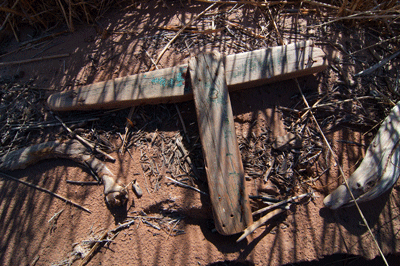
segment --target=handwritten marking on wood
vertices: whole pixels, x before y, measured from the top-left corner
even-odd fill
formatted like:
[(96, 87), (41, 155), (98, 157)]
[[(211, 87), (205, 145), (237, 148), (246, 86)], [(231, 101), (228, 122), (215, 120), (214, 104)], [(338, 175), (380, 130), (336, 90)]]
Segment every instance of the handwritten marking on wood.
[(243, 166), (237, 141), (236, 136), (232, 112), (226, 80), (223, 59), (218, 53), (200, 54), (189, 62), (189, 69), (193, 91), (202, 146), (205, 160), (210, 196), (213, 208), (214, 221), (218, 232), (224, 235), (230, 235), (241, 232), (252, 223), (252, 218), (248, 196), (245, 185)]
[[(187, 64), (119, 78), (110, 81), (106, 81), (80, 87), (74, 90), (53, 94), (48, 99), (48, 104), (51, 109), (60, 111), (117, 108), (130, 107), (134, 105), (180, 102), (193, 99), (192, 89), (185, 82)], [(310, 41), (280, 46), (225, 56), (226, 81), (230, 91), (258, 86), (287, 79), (308, 75), (324, 70), (326, 66), (324, 59), (325, 55), (322, 50), (313, 46)]]

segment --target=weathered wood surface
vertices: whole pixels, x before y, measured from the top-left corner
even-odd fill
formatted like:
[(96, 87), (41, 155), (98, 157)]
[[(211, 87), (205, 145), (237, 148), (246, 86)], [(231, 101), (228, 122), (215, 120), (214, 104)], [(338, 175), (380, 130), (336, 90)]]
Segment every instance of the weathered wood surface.
[[(376, 136), (368, 148), (365, 156), (361, 164), (349, 178), (347, 181), (354, 196), (358, 202), (363, 202), (371, 200), (379, 196), (389, 190), (397, 182), (400, 172), (400, 101), (385, 119), (382, 124)], [(344, 183), (324, 199), (324, 205), (335, 210), (340, 207), (353, 205), (354, 203), (348, 190)]]
[(65, 142), (51, 141), (30, 146), (13, 151), (0, 158), (0, 170), (11, 171), (19, 169), (24, 169), (40, 161), (48, 159), (57, 158), (70, 159), (88, 167), (99, 177), (104, 185), (104, 194), (106, 201), (110, 207), (116, 207), (124, 205), (128, 199), (128, 191), (122, 186), (115, 181), (115, 176), (107, 167), (104, 163), (92, 155), (87, 147), (77, 140), (69, 140)]
[(202, 54), (193, 59), (189, 63), (189, 71), (191, 78), (197, 115), (199, 129), (205, 162), (209, 189), (215, 223), (217, 231), (224, 235), (230, 235), (241, 232), (249, 226), (252, 222), (252, 216), (245, 184), (243, 167), (236, 136), (232, 111), (230, 101), (229, 94), (226, 83), (223, 59), (217, 52), (210, 54)]
[[(187, 71), (187, 64), (114, 79), (80, 87), (76, 89), (51, 95), (48, 99), (48, 104), (51, 109), (60, 111), (77, 110), (123, 108), (136, 105), (180, 102), (193, 99), (193, 93), (185, 79)], [(225, 56), (226, 79), (229, 90), (243, 89), (258, 86), (269, 83), (308, 75), (322, 71), (326, 68), (323, 51), (313, 46), (311, 42), (307, 41), (237, 54)]]

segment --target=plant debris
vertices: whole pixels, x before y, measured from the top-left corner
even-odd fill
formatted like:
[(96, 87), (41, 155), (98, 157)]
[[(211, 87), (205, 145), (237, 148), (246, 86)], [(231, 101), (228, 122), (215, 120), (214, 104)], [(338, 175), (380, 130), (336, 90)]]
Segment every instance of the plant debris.
[[(397, 1), (270, 1), (268, 5), (263, 1), (214, 1), (202, 0), (193, 2), (201, 5), (203, 12), (209, 5), (216, 4), (194, 20), (184, 20), (178, 25), (167, 25), (158, 26), (154, 35), (141, 36), (143, 42), (142, 49), (147, 53), (142, 59), (147, 62), (138, 70), (143, 72), (157, 65), (165, 48), (188, 56), (201, 49), (211, 49), (220, 43), (228, 53), (237, 53), (307, 39), (313, 40), (314, 44), (332, 52), (333, 57), (327, 58), (330, 68), (317, 77), (318, 88), (314, 89), (305, 81), (299, 80), (309, 107), (305, 105), (300, 94), (295, 93), (288, 104), (276, 103), (276, 110), (284, 122), (286, 133), (275, 137), (268, 126), (245, 135), (238, 135), (238, 141), (247, 181), (255, 183), (257, 188), (250, 193), (254, 212), (299, 195), (312, 195), (323, 190), (328, 184), (319, 182), (322, 176), (329, 174), (331, 159), (322, 140), (322, 136), (311, 120), (311, 110), (325, 134), (329, 134), (340, 128), (361, 132), (370, 138), (378, 129), (380, 124), (391, 108), (400, 98), (399, 64), (400, 34), (399, 26), (400, 6)], [(172, 186), (181, 186), (198, 192), (204, 196), (208, 193), (203, 159), (197, 126), (193, 110), (187, 111), (188, 104), (162, 104), (154, 106), (138, 106), (131, 109), (105, 111), (75, 112), (55, 114), (46, 108), (45, 101), (48, 91), (37, 86), (33, 77), (29, 82), (20, 82), (27, 73), (21, 71), (12, 76), (0, 76), (0, 158), (14, 150), (33, 144), (51, 140), (65, 140), (69, 135), (62, 129), (66, 125), (72, 134), (78, 134), (108, 153), (115, 152), (122, 154), (138, 154), (140, 168), (135, 170), (135, 175), (143, 176), (145, 182), (132, 182), (131, 186), (137, 194), (137, 200)], [(19, 42), (18, 31), (26, 24), (45, 30), (58, 25), (65, 25), (71, 33), (82, 23), (97, 25), (99, 40), (111, 35), (127, 35), (117, 29), (99, 27), (97, 20), (115, 4), (127, 7), (122, 1), (44, 1), (16, 0), (3, 2), (0, 7), (1, 35), (14, 36)], [(185, 217), (174, 217), (161, 211), (148, 214), (136, 210), (128, 215), (142, 226), (148, 226), (152, 233), (171, 237), (186, 233), (180, 226)], [(91, 242), (76, 244), (70, 258), (58, 265), (71, 265), (76, 259), (86, 257), (96, 243), (103, 245), (112, 241), (107, 230), (107, 235), (92, 237)], [(20, 43), (15, 53), (24, 49), (31, 49), (44, 43), (43, 35), (39, 34), (28, 43)], [(99, 60), (92, 58), (92, 64), (87, 73), (96, 71), (113, 61), (112, 57)], [(343, 139), (339, 142), (344, 145), (358, 145), (365, 148), (366, 144)], [(144, 4), (139, 1), (128, 8), (139, 8)], [(155, 1), (159, 5), (171, 5), (169, 1)], [(191, 5), (185, 1), (172, 1), (184, 5)], [(54, 214), (54, 225), (61, 212)], [(275, 214), (285, 212), (278, 209)], [(302, 201), (294, 204), (308, 204)], [(256, 118), (249, 123), (256, 123)]]

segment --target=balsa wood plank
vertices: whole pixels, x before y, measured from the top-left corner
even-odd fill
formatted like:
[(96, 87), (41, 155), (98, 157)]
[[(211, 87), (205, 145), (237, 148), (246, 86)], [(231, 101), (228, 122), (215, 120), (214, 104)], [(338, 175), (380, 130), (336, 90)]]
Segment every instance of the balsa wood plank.
[[(51, 109), (59, 111), (101, 109), (106, 109), (130, 107), (136, 105), (180, 102), (193, 99), (193, 93), (189, 83), (185, 83), (187, 64), (114, 79), (80, 87), (76, 89), (51, 95), (48, 99), (48, 104)], [(307, 41), (248, 52), (225, 56), (226, 79), (229, 90), (243, 89), (320, 72), (326, 68), (323, 51), (313, 46), (311, 42)]]
[(223, 59), (218, 53), (210, 53), (206, 54), (201, 54), (197, 56), (189, 62), (189, 69), (193, 91), (200, 135), (205, 161), (210, 196), (212, 205), (215, 224), (218, 232), (224, 235), (231, 235), (244, 231), (252, 222), (252, 216), (245, 184), (243, 167), (236, 136), (233, 117), (228, 90), (226, 83), (225, 73)]

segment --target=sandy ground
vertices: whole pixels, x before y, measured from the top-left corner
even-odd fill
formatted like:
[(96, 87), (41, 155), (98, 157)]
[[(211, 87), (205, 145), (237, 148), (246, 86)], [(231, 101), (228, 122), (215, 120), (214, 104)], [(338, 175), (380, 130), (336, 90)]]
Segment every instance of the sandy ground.
[[(98, 237), (105, 230), (113, 229), (126, 218), (147, 215), (153, 227), (139, 219), (128, 229), (122, 230), (116, 237), (97, 252), (88, 265), (325, 265), (380, 265), (378, 252), (356, 209), (352, 207), (333, 211), (323, 207), (322, 199), (341, 182), (336, 165), (332, 158), (324, 153), (329, 170), (314, 183), (315, 196), (311, 201), (292, 206), (286, 214), (258, 229), (244, 241), (236, 243), (237, 236), (220, 236), (214, 229), (210, 202), (208, 197), (191, 190), (172, 185), (165, 178), (160, 180), (159, 187), (149, 185), (143, 173), (141, 163), (141, 147), (130, 147), (130, 153), (111, 152), (117, 163), (106, 163), (123, 185), (137, 179), (145, 194), (139, 199), (130, 190), (130, 198), (126, 207), (119, 210), (109, 210), (104, 200), (101, 186), (79, 186), (68, 184), (66, 180), (92, 181), (91, 174), (72, 162), (64, 160), (52, 160), (41, 162), (27, 169), (8, 173), (23, 180), (39, 185), (79, 203), (90, 210), (89, 214), (44, 193), (6, 179), (0, 179), (0, 265), (66, 265), (83, 242)], [(53, 91), (70, 89), (76, 86), (147, 71), (152, 65), (148, 54), (155, 58), (165, 44), (165, 31), (158, 30), (155, 26), (178, 25), (207, 6), (199, 3), (184, 8), (176, 1), (165, 7), (152, 1), (136, 9), (131, 7), (111, 11), (94, 26), (79, 26), (74, 33), (66, 33), (51, 39), (42, 46), (17, 52), (1, 58), (2, 62), (69, 53), (68, 57), (0, 68), (1, 78), (13, 77), (21, 84), (29, 84), (49, 95)], [(267, 128), (272, 138), (286, 134), (284, 115), (277, 106), (291, 107), (298, 90), (293, 80), (232, 93), (231, 99), (238, 139), (247, 139), (252, 133), (257, 136)], [(375, 200), (361, 205), (364, 214), (384, 254), (395, 254), (400, 251), (399, 232), (400, 226), (400, 191), (398, 182), (391, 191)], [(365, 154), (366, 146), (349, 145), (339, 140), (346, 140), (368, 145), (372, 138), (372, 134), (362, 135), (365, 131), (333, 126), (326, 133), (347, 176), (356, 169), (356, 164)], [(160, 62), (165, 67), (187, 62), (191, 55), (206, 50), (216, 49), (225, 54), (240, 52), (240, 48), (229, 45), (224, 36), (219, 34), (205, 39), (187, 38), (172, 46)], [(164, 110), (173, 114), (169, 119), (152, 124), (145, 131), (151, 138), (155, 131), (165, 137), (172, 137), (183, 132), (174, 105), (142, 107), (141, 111), (147, 118), (162, 117)], [(198, 137), (194, 102), (178, 103), (190, 139)], [(335, 76), (329, 68), (323, 73), (299, 79), (301, 85), (315, 92)], [(111, 113), (104, 123), (114, 123), (117, 132), (123, 133), (125, 121), (118, 118), (127, 114)], [(26, 28), (21, 35), (21, 41), (30, 40), (35, 33), (34, 29)], [(257, 193), (258, 180), (248, 179), (247, 185), (251, 193)], [(250, 25), (257, 20), (257, 14), (245, 9), (242, 16), (255, 17), (246, 21)], [(8, 53), (19, 45), (12, 40), (2, 48)], [(192, 157), (201, 168), (202, 159), (196, 152)], [(322, 46), (329, 60), (333, 57), (331, 49)], [(56, 222), (47, 222), (57, 213), (63, 210)], [(397, 257), (390, 255), (388, 261), (396, 266)], [(197, 182), (196, 186), (207, 191), (205, 182)], [(154, 156), (152, 148), (148, 142), (145, 150)], [(43, 138), (43, 131), (39, 131), (37, 140)], [(114, 137), (112, 141), (118, 145), (119, 139)], [(156, 138), (156, 145), (162, 139)], [(80, 265), (78, 260), (72, 265)]]

